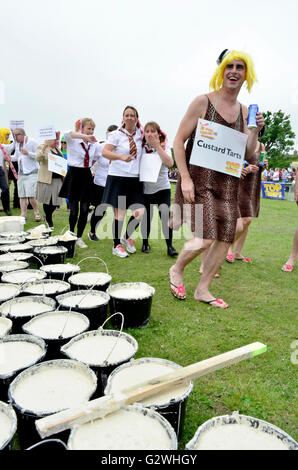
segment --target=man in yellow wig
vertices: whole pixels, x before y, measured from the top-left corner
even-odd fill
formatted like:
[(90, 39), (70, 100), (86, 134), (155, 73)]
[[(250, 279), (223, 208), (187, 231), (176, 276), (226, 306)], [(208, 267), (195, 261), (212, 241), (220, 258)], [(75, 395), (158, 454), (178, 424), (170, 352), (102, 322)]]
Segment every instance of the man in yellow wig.
[[(257, 113), (256, 120), (256, 128), (248, 130), (247, 125), (248, 109), (238, 101), (238, 95), (244, 82), (250, 91), (256, 79), (253, 63), (249, 55), (241, 51), (233, 51), (223, 50), (217, 61), (218, 66), (210, 82), (210, 92), (196, 97), (190, 105), (180, 124), (174, 143), (174, 152), (177, 165), (180, 175), (177, 182), (174, 204), (173, 219), (174, 229), (178, 229), (183, 222), (187, 222), (193, 235), (192, 239), (186, 242), (175, 264), (171, 267), (169, 272), (170, 288), (173, 295), (180, 300), (186, 299), (186, 291), (183, 282), (183, 275), (185, 267), (197, 256), (209, 247), (204, 266), (204, 271), (194, 293), (194, 298), (213, 307), (227, 308), (228, 304), (222, 299), (216, 298), (209, 290), (211, 282), (225, 258), (229, 245), (234, 239), (238, 214), (237, 201), (239, 178), (232, 175), (191, 164), (189, 162), (193, 146), (197, 123), (199, 118), (204, 119), (248, 135), (245, 151), (245, 160), (249, 161), (255, 150), (259, 132), (264, 125), (264, 119), (261, 113)], [(202, 208), (202, 221), (198, 223), (197, 211), (198, 207)], [(236, 132), (229, 131), (230, 136), (234, 136)], [(184, 144), (188, 138), (186, 150)]]

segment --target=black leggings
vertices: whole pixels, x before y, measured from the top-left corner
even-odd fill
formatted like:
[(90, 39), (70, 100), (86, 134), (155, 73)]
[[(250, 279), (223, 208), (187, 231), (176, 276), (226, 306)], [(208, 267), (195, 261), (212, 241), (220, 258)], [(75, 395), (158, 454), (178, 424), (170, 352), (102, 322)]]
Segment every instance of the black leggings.
[(89, 201), (81, 201), (80, 204), (80, 214), (79, 211), (79, 201), (73, 201), (69, 200), (69, 206), (70, 210), (69, 221), (70, 231), (74, 232), (76, 224), (77, 224), (77, 234), (78, 238), (81, 238), (85, 228), (87, 222), (89, 206)]
[(172, 246), (172, 240), (173, 230), (168, 226), (170, 211), (171, 193), (170, 189), (166, 189), (157, 192), (153, 194), (144, 194), (145, 204), (145, 214), (142, 220), (141, 225), (141, 230), (143, 241), (143, 243), (148, 244), (148, 239), (150, 235), (151, 223), (153, 215), (153, 211), (154, 205), (158, 205), (160, 219), (161, 219), (163, 235), (168, 246)]
[(52, 202), (52, 197), (49, 204), (43, 204), (43, 208), (45, 215), (46, 222), (47, 222), (49, 226), (53, 226), (52, 214), (53, 214), (57, 206), (53, 205)]

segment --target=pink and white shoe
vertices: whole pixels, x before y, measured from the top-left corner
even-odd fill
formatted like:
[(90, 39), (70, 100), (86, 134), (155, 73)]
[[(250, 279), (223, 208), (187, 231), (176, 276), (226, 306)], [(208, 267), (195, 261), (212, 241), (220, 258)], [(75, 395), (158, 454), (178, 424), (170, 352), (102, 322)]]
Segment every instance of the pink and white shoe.
[(129, 256), (127, 252), (125, 250), (121, 244), (118, 244), (117, 246), (113, 248), (112, 253), (112, 254), (117, 256), (121, 258), (125, 258), (125, 257)]
[(132, 254), (136, 252), (136, 249), (134, 245), (135, 240), (134, 240), (130, 238), (129, 239), (121, 238), (120, 242), (124, 245), (127, 251)]

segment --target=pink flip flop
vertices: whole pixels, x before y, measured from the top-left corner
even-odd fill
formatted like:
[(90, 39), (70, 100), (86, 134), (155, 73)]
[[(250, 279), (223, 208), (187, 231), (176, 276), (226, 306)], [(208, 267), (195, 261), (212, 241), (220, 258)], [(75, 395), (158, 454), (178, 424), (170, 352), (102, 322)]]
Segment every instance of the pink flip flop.
[(234, 255), (232, 254), (228, 254), (226, 257), (226, 261), (230, 263), (234, 263), (235, 259)]
[(285, 264), (281, 269), (282, 271), (287, 272), (292, 272), (294, 268), (294, 266), (289, 264)]

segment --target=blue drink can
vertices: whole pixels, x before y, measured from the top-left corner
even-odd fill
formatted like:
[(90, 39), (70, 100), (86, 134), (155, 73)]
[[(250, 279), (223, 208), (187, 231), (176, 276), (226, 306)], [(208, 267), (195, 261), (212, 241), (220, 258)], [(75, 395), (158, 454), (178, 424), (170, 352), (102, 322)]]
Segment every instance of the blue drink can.
[(259, 109), (257, 104), (251, 104), (249, 107), (249, 111), (247, 125), (248, 129), (256, 128), (257, 126), (256, 119), (256, 115)]

